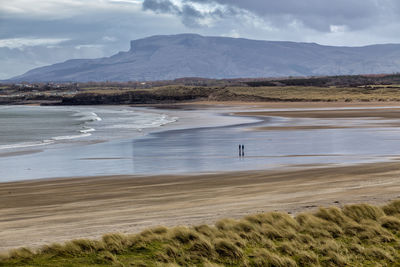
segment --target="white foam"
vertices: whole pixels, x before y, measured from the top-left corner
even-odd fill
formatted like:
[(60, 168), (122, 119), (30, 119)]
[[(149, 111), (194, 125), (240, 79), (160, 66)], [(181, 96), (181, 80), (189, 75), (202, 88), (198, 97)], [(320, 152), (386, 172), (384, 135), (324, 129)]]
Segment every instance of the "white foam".
[(55, 142), (54, 140), (42, 140), (44, 141), (32, 142), (26, 142), (13, 144), (5, 145), (0, 145), (0, 150), (9, 149), (24, 148), (38, 146), (47, 145), (51, 144)]
[(147, 114), (149, 115), (136, 116), (135, 119), (129, 118), (128, 118), (123, 121), (117, 121), (120, 123), (116, 123), (111, 125), (105, 126), (105, 128), (112, 129), (133, 129), (141, 131), (142, 129), (151, 128), (156, 128), (171, 123), (175, 122), (179, 119), (176, 117), (170, 117), (164, 114), (160, 115), (156, 114)]
[[(153, 112), (145, 112), (132, 109), (124, 109), (120, 110), (104, 108), (98, 108), (94, 109), (89, 107), (75, 107), (72, 109), (66, 109), (67, 111), (71, 111), (75, 121), (78, 121), (78, 128), (73, 132), (68, 132), (64, 135), (58, 133), (60, 136), (44, 137), (47, 140), (24, 142), (13, 144), (0, 145), (0, 150), (9, 149), (17, 149), (29, 147), (48, 145), (64, 141), (88, 137), (92, 136), (95, 131), (97, 138), (102, 135), (106, 137), (119, 136), (131, 135), (130, 130), (140, 132), (144, 129), (151, 128), (157, 128), (170, 123), (176, 122), (179, 118), (175, 117), (171, 117), (166, 114), (162, 114)], [(106, 129), (110, 129), (107, 131), (103, 131)]]
[(88, 133), (96, 131), (94, 128), (86, 127), (84, 127), (86, 128), (79, 131), (81, 133)]
[(72, 116), (79, 117), (80, 117), (79, 120), (82, 121), (102, 121), (102, 118), (98, 116), (95, 112), (79, 112), (75, 114)]
[(85, 133), (80, 135), (75, 135), (61, 136), (50, 138), (55, 141), (67, 140), (80, 138), (85, 137), (91, 136), (91, 134), (89, 133)]

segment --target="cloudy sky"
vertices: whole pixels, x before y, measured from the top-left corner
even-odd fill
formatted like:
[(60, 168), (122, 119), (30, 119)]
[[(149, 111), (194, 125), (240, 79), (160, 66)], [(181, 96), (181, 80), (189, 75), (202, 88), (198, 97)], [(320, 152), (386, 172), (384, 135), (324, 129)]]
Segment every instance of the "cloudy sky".
[(21, 74), (32, 68), (67, 60), (73, 58), (91, 58), (109, 56), (121, 50), (128, 50), (130, 40), (161, 34), (195, 33), (211, 36), (224, 36), (268, 40), (284, 40), (304, 42), (314, 42), (326, 45), (356, 46), (380, 43), (400, 43), (400, 1), (395, 0), (224, 0), (0, 0), (0, 63), (0, 80)]

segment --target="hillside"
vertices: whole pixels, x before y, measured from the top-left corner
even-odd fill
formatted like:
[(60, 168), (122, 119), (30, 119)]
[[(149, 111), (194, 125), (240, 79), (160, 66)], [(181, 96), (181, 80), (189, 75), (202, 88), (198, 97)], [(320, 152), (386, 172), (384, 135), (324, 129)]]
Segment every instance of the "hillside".
[(361, 47), (344, 47), (324, 46), (313, 43), (304, 43), (269, 41), (260, 41), (237, 38), (217, 37), (207, 37), (191, 34), (182, 34), (167, 36), (154, 36), (132, 41), (130, 51), (119, 53), (110, 57), (95, 59), (74, 59), (64, 62), (31, 70), (24, 74), (8, 80), (14, 82), (25, 81), (29, 82), (52, 81), (56, 82), (69, 81), (85, 82), (90, 81), (142, 81), (169, 80), (186, 77), (223, 78), (240, 78), (299, 76), (338, 75), (392, 73), (400, 71), (400, 45), (396, 44), (376, 45)]

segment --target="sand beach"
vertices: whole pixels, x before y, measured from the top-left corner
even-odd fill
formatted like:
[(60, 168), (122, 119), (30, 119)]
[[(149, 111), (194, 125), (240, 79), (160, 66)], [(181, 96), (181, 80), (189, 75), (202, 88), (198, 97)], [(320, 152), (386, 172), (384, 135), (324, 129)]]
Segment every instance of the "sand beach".
[[(341, 206), (347, 204), (365, 202), (373, 204), (381, 204), (399, 197), (400, 181), (400, 165), (397, 154), (390, 152), (390, 157), (384, 157), (379, 161), (344, 164), (330, 163), (296, 164), (286, 167), (229, 171), (225, 169), (200, 172), (135, 175), (104, 175), (100, 176), (26, 180), (0, 183), (0, 252), (21, 246), (36, 247), (55, 242), (61, 242), (77, 238), (98, 238), (103, 234), (111, 232), (134, 233), (149, 227), (158, 225), (175, 226), (173, 225), (211, 224), (222, 217), (238, 218), (248, 214), (277, 210), (293, 213), (315, 209), (319, 206)], [(396, 128), (400, 110), (394, 107), (375, 110), (380, 104), (363, 104), (361, 109), (352, 110), (316, 111), (261, 111), (251, 109), (270, 108), (284, 109), (305, 107), (306, 103), (298, 103), (275, 106), (266, 104), (259, 106), (248, 103), (239, 107), (241, 115), (254, 117), (272, 116), (292, 118), (332, 118), (336, 119), (359, 118), (380, 118), (385, 127), (390, 126), (391, 131)], [(375, 123), (367, 121), (354, 127), (379, 128)], [(334, 102), (331, 109), (353, 107), (344, 103), (340, 106)], [(256, 132), (253, 124), (246, 126), (246, 131)], [(313, 155), (292, 155), (285, 156), (305, 158)], [(311, 103), (311, 107), (322, 108)], [(296, 132), (295, 128), (285, 130)], [(36, 153), (23, 156), (40, 155)], [(104, 162), (111, 158), (103, 158)], [(256, 130), (263, 132), (262, 128)]]

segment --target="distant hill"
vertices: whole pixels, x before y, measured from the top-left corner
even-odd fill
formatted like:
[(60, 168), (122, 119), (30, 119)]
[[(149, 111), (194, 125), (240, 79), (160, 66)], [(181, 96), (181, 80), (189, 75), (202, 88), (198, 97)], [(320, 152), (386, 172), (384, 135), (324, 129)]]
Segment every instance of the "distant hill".
[(129, 51), (119, 53), (110, 57), (95, 59), (74, 59), (61, 63), (33, 69), (22, 75), (13, 78), (8, 81), (26, 81), (30, 82), (51, 81), (58, 82), (69, 81), (142, 81), (167, 80), (184, 77), (222, 78), (304, 76), (394, 73), (400, 72), (400, 44), (393, 44), (375, 45), (360, 47), (344, 47), (324, 46), (313, 43), (305, 43), (251, 40), (238, 38), (216, 37), (205, 37), (193, 34), (179, 34), (181, 35), (155, 36), (131, 41), (131, 47)]

